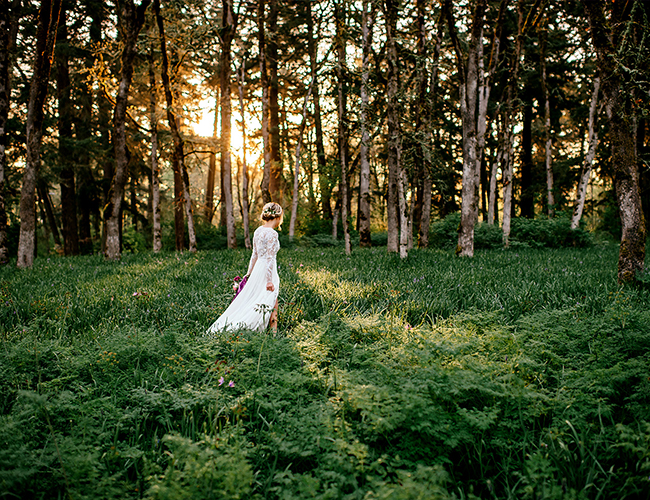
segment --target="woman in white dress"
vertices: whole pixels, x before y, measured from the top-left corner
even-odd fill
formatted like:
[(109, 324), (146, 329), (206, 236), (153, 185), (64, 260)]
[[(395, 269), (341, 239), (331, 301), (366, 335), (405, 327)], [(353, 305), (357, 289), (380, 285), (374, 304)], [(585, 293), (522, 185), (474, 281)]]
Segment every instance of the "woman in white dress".
[(274, 333), (277, 329), (277, 317), (279, 285), (279, 278), (277, 268), (276, 255), (280, 247), (278, 236), (276, 229), (283, 221), (283, 210), (279, 204), (272, 202), (264, 205), (261, 215), (263, 225), (257, 228), (253, 237), (253, 250), (246, 276), (247, 280), (245, 285), (226, 310), (210, 327), (206, 333), (212, 335), (222, 331), (231, 331), (239, 329), (246, 329), (264, 331), (268, 324)]

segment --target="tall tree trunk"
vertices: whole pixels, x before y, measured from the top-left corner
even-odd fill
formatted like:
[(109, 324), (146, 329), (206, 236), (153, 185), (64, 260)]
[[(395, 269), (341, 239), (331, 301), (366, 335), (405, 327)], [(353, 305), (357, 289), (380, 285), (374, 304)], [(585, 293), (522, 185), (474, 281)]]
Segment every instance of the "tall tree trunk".
[(448, 24), (458, 61), (458, 69), (461, 80), (460, 90), (461, 102), (461, 114), (463, 126), (463, 169), (461, 219), (456, 255), (472, 257), (474, 253), (474, 227), (477, 220), (478, 209), (479, 170), (477, 166), (477, 104), (479, 71), (478, 58), (482, 42), (486, 0), (477, 0), (473, 15), (470, 39), (466, 63), (457, 36), (451, 6), (447, 7)]
[[(173, 140), (174, 146), (172, 161), (176, 179), (178, 174), (180, 174), (181, 180), (180, 184), (182, 191), (182, 203), (185, 209), (185, 215), (187, 219), (189, 242), (189, 252), (196, 252), (196, 238), (193, 220), (193, 216), (189, 188), (189, 178), (184, 161), (184, 141), (180, 134), (179, 125), (179, 121), (174, 109), (174, 97), (171, 89), (171, 85), (169, 75), (169, 66), (167, 53), (163, 19), (160, 13), (160, 7), (159, 0), (154, 0), (154, 8), (159, 31), (160, 42), (161, 46), (161, 58), (162, 62), (161, 75), (165, 95), (168, 121)], [(177, 245), (178, 243), (178, 229), (177, 227)]]
[(313, 83), (313, 103), (314, 109), (313, 114), (316, 136), (316, 149), (321, 199), (322, 217), (327, 220), (332, 220), (331, 195), (331, 191), (328, 180), (327, 169), (327, 161), (324, 148), (323, 134), (320, 101), (320, 90), (318, 82), (318, 66), (317, 62), (318, 44), (318, 38), (314, 38), (314, 30), (313, 19), (310, 0), (306, 0), (306, 11), (307, 33), (308, 49), (310, 61), (310, 70)]
[(5, 206), (5, 182), (7, 135), (6, 125), (10, 108), (12, 61), (12, 56), (15, 45), (20, 7), (20, 0), (0, 0), (0, 46), (4, 47), (0, 52), (0, 265), (8, 263), (9, 253), (7, 243), (7, 216)]
[(58, 108), (59, 161), (61, 166), (60, 179), (62, 222), (62, 228), (65, 256), (79, 254), (78, 238), (77, 209), (75, 182), (75, 169), (73, 163), (73, 153), (70, 146), (72, 139), (72, 105), (70, 95), (70, 81), (68, 57), (69, 52), (66, 8), (67, 10), (67, 2), (63, 1), (60, 13), (55, 60), (55, 69), (57, 86)]
[(338, 124), (338, 146), (341, 175), (339, 186), (341, 201), (341, 216), (345, 250), (346, 254), (350, 256), (351, 250), (348, 217), (348, 174), (347, 170), (348, 150), (347, 96), (346, 37), (345, 27), (346, 7), (345, 0), (338, 0), (335, 4), (336, 39), (337, 63), (336, 69), (337, 79), (337, 102)]
[[(150, 110), (151, 150), (151, 185), (152, 207), (153, 243), (153, 249), (154, 253), (158, 253), (162, 248), (161, 212), (160, 201), (160, 184), (159, 177), (160, 171), (158, 161), (158, 132), (157, 125), (158, 121), (156, 105), (157, 101), (157, 92), (154, 68), (154, 53), (152, 44), (149, 53), (149, 73), (150, 95)], [(152, 40), (153, 38), (153, 28), (152, 30)]]
[(260, 71), (260, 82), (262, 89), (262, 116), (261, 123), (262, 127), (263, 151), (263, 173), (262, 180), (260, 185), (263, 203), (265, 204), (271, 202), (272, 198), (270, 190), (271, 166), (271, 154), (269, 132), (269, 79), (267, 69), (265, 31), (265, 0), (258, 0), (258, 44)]
[(242, 123), (242, 213), (242, 217), (244, 232), (244, 240), (245, 248), (249, 249), (251, 248), (249, 215), (250, 211), (249, 202), (249, 182), (246, 157), (247, 145), (246, 112), (244, 97), (246, 60), (242, 59), (238, 89), (240, 106), (240, 111)]
[(577, 190), (573, 213), (571, 223), (571, 229), (578, 229), (582, 215), (586, 198), (587, 189), (598, 143), (597, 115), (598, 103), (598, 97), (600, 86), (600, 78), (596, 77), (594, 81), (594, 89), (592, 95), (589, 111), (588, 126), (588, 135), (587, 137), (588, 147), (583, 164), (580, 179)]
[(213, 146), (211, 148), (212, 150), (209, 154), (209, 166), (207, 178), (206, 189), (204, 213), (205, 218), (208, 224), (211, 224), (214, 214), (214, 191), (216, 175), (216, 153), (214, 150), (217, 146), (218, 131), (219, 103), (219, 91), (217, 87), (216, 91), (213, 129), (212, 142)]
[(133, 0), (119, 0), (118, 5), (118, 27), (123, 45), (121, 60), (121, 73), (117, 96), (115, 102), (113, 122), (114, 127), (113, 140), (115, 155), (115, 173), (111, 187), (111, 197), (110, 212), (106, 221), (106, 241), (105, 256), (110, 259), (118, 259), (121, 254), (121, 226), (122, 200), (127, 176), (128, 162), (128, 156), (126, 136), (126, 116), (129, 92), (133, 74), (133, 64), (136, 53), (136, 44), (138, 35), (143, 25), (145, 17), (145, 11), (152, 0), (144, 0), (136, 7)]
[(638, 272), (644, 269), (646, 235), (646, 228), (639, 187), (639, 176), (632, 122), (627, 110), (633, 107), (626, 99), (632, 99), (629, 93), (622, 90), (622, 76), (616, 58), (623, 34), (623, 28), (626, 24), (625, 13), (618, 10), (624, 8), (616, 4), (611, 6), (613, 10), (611, 22), (612, 29), (608, 28), (603, 10), (605, 1), (583, 1), (589, 20), (591, 37), (597, 56), (597, 66), (602, 88), (603, 101), (609, 124), (609, 133), (612, 150), (611, 160), (614, 170), (614, 180), (622, 228), (622, 232), (618, 266), (618, 279), (620, 283), (634, 281)]
[(360, 91), (361, 95), (360, 121), (361, 129), (360, 160), (359, 201), (358, 213), (359, 217), (360, 247), (371, 247), (370, 218), (371, 214), (370, 205), (370, 179), (369, 150), (370, 143), (368, 119), (368, 111), (369, 103), (368, 88), (370, 69), (369, 64), (374, 18), (374, 3), (370, 0), (363, 0), (362, 10), (362, 78)]
[(302, 112), (302, 117), (297, 140), (295, 156), (293, 186), (292, 201), (292, 205), (289, 230), (289, 238), (293, 240), (295, 233), (295, 229), (297, 217), (299, 197), (299, 182), (300, 160), (302, 140), (307, 120), (307, 112), (309, 99), (313, 88), (314, 83), (312, 79), (305, 97)]
[(21, 268), (32, 267), (35, 254), (36, 221), (35, 200), (36, 182), (40, 165), (40, 152), (44, 114), (44, 103), (47, 95), (52, 56), (54, 48), (58, 25), (61, 4), (61, 0), (43, 0), (39, 12), (36, 39), (36, 46), (26, 125), (26, 157), (20, 203), (20, 228), (17, 265)]
[(552, 148), (551, 125), (550, 100), (547, 84), (546, 55), (547, 35), (545, 26), (540, 32), (540, 56), (541, 78), (541, 87), (544, 104), (544, 124), (545, 146), (545, 166), (547, 185), (547, 212), (549, 219), (554, 216), (555, 203), (554, 196), (554, 181), (552, 165)]
[[(400, 83), (397, 48), (395, 36), (398, 14), (398, 3), (394, 0), (385, 0), (384, 11), (386, 22), (386, 36), (388, 69), (387, 80), (387, 115), (388, 137), (388, 166), (389, 172), (388, 181), (387, 218), (388, 233), (387, 252), (400, 252), (400, 257), (406, 251), (407, 237), (407, 214), (401, 209), (405, 208), (403, 180), (401, 161), (401, 134), (399, 125), (400, 115), (398, 96)], [(403, 233), (404, 238), (397, 237)]]
[(268, 26), (269, 36), (267, 43), (267, 59), (269, 70), (269, 126), (270, 146), (271, 164), (269, 188), (272, 200), (283, 205), (283, 185), (282, 166), (281, 145), (280, 136), (281, 132), (280, 127), (279, 94), (278, 67), (278, 46), (277, 42), (278, 34), (278, 0), (269, 0), (269, 22)]
[(231, 45), (237, 28), (237, 17), (233, 11), (232, 0), (223, 0), (223, 8), (221, 40), (221, 76), (220, 81), (221, 89), (221, 163), (223, 175), (223, 188), (226, 214), (227, 244), (229, 249), (236, 249), (236, 240), (232, 190), (231, 145), (231, 59)]
[[(425, 19), (425, 12), (426, 8), (424, 0), (416, 0), (416, 9), (417, 50), (418, 58), (416, 69), (417, 95), (415, 106), (416, 120), (415, 127), (417, 136), (416, 141), (416, 152), (415, 162), (416, 176), (415, 180), (416, 188), (412, 196), (409, 220), (411, 227), (415, 219), (419, 220), (418, 229), (418, 246), (422, 245), (422, 222), (425, 203), (425, 191), (432, 188), (432, 184), (429, 180), (430, 176), (431, 164), (428, 146), (429, 140), (429, 124), (430, 112), (428, 102), (428, 87), (429, 89), (427, 66), (427, 33)], [(412, 248), (413, 235), (411, 230), (409, 234), (409, 249)], [(430, 204), (428, 208), (430, 216)]]

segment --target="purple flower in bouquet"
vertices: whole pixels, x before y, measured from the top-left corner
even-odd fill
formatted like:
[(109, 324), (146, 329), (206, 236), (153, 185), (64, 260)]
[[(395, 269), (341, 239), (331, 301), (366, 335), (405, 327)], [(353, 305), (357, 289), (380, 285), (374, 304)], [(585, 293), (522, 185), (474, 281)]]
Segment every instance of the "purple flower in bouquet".
[(233, 290), (235, 293), (234, 297), (233, 295), (233, 301), (237, 296), (243, 289), (247, 281), (248, 277), (246, 276), (243, 277), (237, 276), (234, 279), (233, 286)]

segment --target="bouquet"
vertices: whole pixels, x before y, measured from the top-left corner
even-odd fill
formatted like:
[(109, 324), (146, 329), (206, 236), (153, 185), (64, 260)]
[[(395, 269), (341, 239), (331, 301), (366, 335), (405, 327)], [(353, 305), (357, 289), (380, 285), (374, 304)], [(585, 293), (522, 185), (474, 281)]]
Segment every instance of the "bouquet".
[(235, 294), (233, 297), (233, 301), (237, 296), (243, 289), (247, 281), (248, 277), (249, 276), (244, 276), (243, 278), (239, 276), (236, 276), (233, 281), (233, 290)]

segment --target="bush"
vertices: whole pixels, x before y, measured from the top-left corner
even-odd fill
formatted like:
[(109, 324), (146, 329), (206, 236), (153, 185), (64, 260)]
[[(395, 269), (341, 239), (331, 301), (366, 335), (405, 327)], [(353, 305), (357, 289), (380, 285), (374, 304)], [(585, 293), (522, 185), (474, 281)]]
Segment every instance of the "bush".
[(561, 214), (557, 217), (552, 219), (542, 218), (533, 219), (519, 218), (513, 218), (511, 228), (511, 241), (515, 241), (520, 243), (524, 243), (533, 248), (537, 248), (588, 247), (593, 243), (592, 237), (590, 233), (581, 228), (574, 230), (570, 229), (570, 218), (565, 214)]
[(147, 250), (149, 246), (149, 242), (142, 232), (138, 232), (135, 226), (131, 225), (124, 228), (122, 235), (123, 251), (130, 253), (139, 253)]
[[(514, 247), (552, 248), (575, 247), (584, 248), (593, 245), (593, 239), (592, 234), (582, 228), (571, 230), (569, 217), (565, 214), (560, 214), (555, 218), (551, 219), (543, 218), (532, 219), (522, 218), (513, 218), (511, 224), (510, 244)], [(448, 215), (445, 219), (432, 222), (430, 230), (430, 244), (432, 248), (453, 249), (457, 245), (458, 233), (461, 218), (459, 213)], [(475, 227), (475, 249), (486, 249), (497, 248), (502, 245), (502, 228), (496, 225), (479, 222)]]

